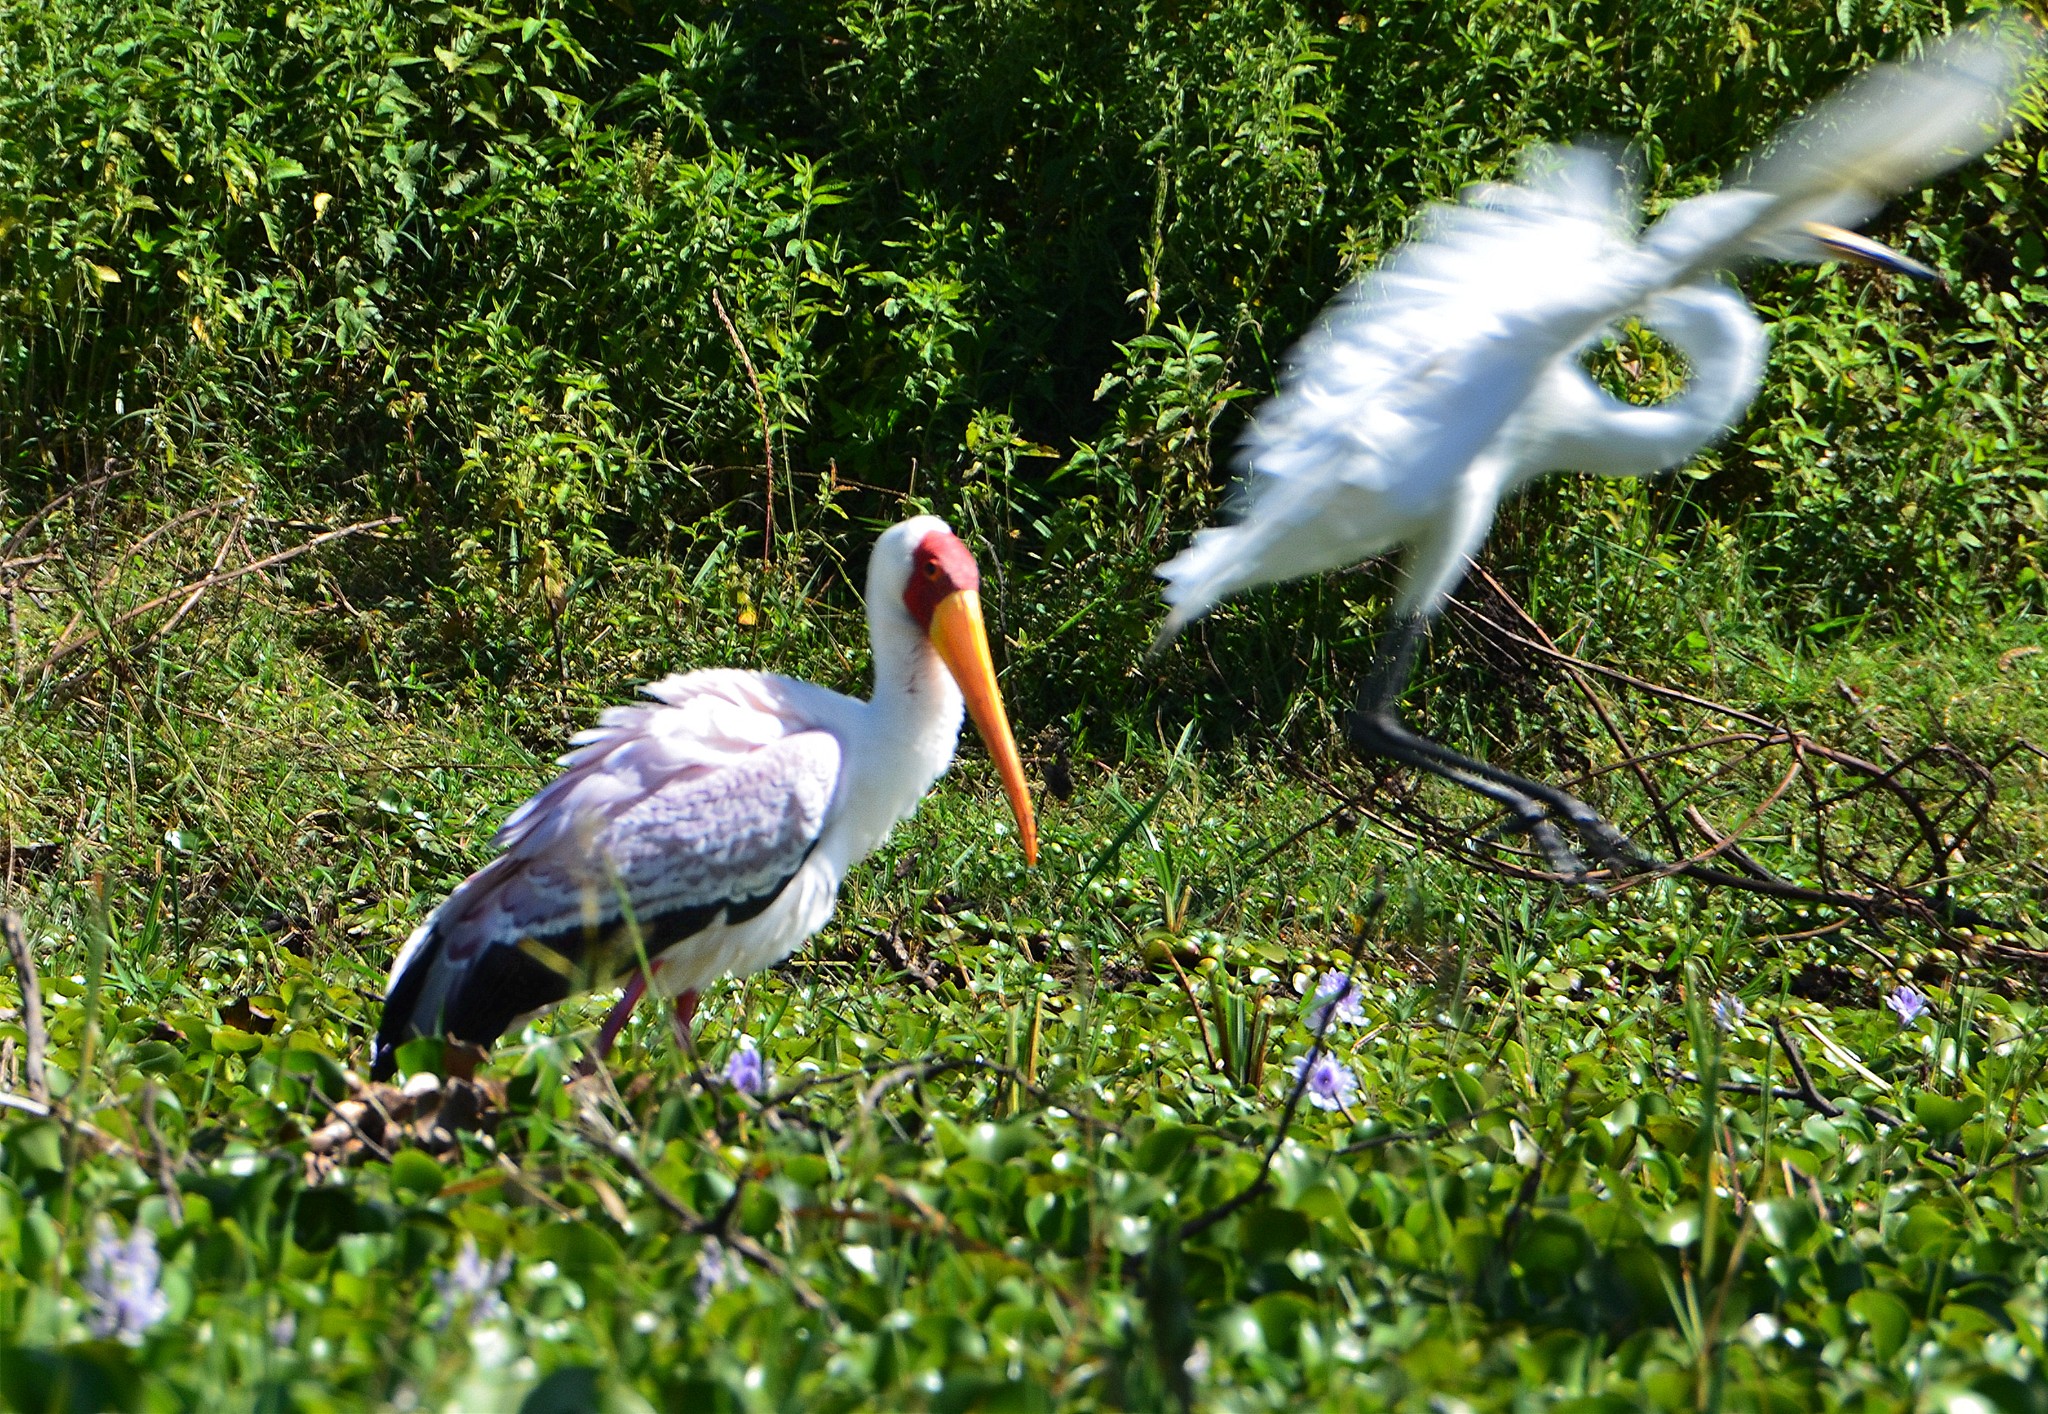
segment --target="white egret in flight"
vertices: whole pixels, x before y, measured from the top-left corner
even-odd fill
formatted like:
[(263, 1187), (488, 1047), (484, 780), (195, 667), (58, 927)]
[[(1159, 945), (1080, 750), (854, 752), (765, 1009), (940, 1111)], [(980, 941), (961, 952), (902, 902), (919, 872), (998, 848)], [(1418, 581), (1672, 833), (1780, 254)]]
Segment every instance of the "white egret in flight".
[(597, 1040), (602, 1056), (647, 986), (675, 999), (678, 1024), (687, 1027), (700, 991), (724, 974), (748, 975), (784, 959), (828, 921), (845, 873), (911, 814), (953, 758), (965, 706), (988, 746), (1016, 818), (1027, 863), (1036, 861), (1036, 829), (1030, 798), (994, 674), (980, 607), (978, 565), (940, 518), (923, 515), (893, 527), (878, 540), (869, 562), (867, 596), (875, 688), (867, 702), (771, 673), (716, 669), (672, 675), (643, 689), (657, 704), (609, 708), (562, 759), (563, 773), (510, 815), (496, 836), (503, 853), (459, 885), (413, 934), (392, 966), (372, 1074), (389, 1076), (397, 1046), (415, 1034), (444, 1034), (482, 1047), (515, 1022), (580, 990), (625, 980), (626, 990)]
[[(1526, 160), (1518, 183), (1479, 188), (1462, 205), (1428, 210), (1415, 237), (1339, 296), (1289, 354), (1278, 393), (1258, 409), (1242, 441), (1236, 524), (1199, 531), (1189, 548), (1159, 569), (1171, 609), (1154, 650), (1226, 596), (1247, 588), (1345, 566), (1403, 545), (1409, 549), (1392, 621), (1346, 725), (1353, 746), (1451, 781), (1497, 803), (1557, 872), (1582, 879), (1586, 869), (1557, 826), (1568, 824), (1591, 854), (1619, 868), (1637, 862), (1622, 834), (1576, 797), (1447, 748), (1409, 729), (1397, 712), (1419, 639), (1486, 538), (1501, 500), (1548, 470), (1642, 477), (1680, 464), (1741, 417), (1759, 384), (1768, 339), (1745, 299), (1719, 272), (1753, 258), (1817, 260), (1843, 254), (1921, 276), (1932, 272), (1843, 227), (1866, 220), (1889, 194), (1918, 185), (1993, 144), (2040, 39), (2024, 20), (1954, 36), (1910, 64), (1876, 67), (1781, 133), (1737, 185), (1681, 202), (1639, 232), (1636, 199), (1608, 151), (1541, 147)], [(1682, 393), (1655, 407), (1634, 407), (1607, 394), (1579, 364), (1580, 354), (1632, 315), (1681, 351), (1692, 375)]]

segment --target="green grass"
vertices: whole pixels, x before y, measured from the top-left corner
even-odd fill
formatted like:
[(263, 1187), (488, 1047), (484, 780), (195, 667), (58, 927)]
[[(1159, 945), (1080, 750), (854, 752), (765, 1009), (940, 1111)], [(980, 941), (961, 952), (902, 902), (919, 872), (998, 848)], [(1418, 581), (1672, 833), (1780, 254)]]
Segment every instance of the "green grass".
[[(1469, 800), (1352, 759), (1333, 725), (1388, 599), (1385, 567), (1244, 596), (1144, 665), (1159, 609), (1147, 571), (1217, 506), (1236, 428), (1288, 341), (1343, 278), (1387, 250), (1421, 203), (1501, 171), (1527, 141), (1600, 129), (1639, 144), (1652, 205), (1699, 189), (1804, 100), (1955, 15), (1941, 6), (1220, 5), (484, 6), (33, 3), (0, 12), (0, 829), (7, 895), (42, 966), (56, 1118), (0, 1109), (0, 1405), (68, 1409), (1778, 1409), (2032, 1411), (2048, 1408), (2041, 906), (2048, 838), (2043, 582), (2044, 169), (2039, 128), (1888, 211), (1877, 231), (1952, 274), (1950, 293), (1910, 292), (1840, 268), (1755, 270), (1745, 282), (1776, 335), (1766, 390), (1745, 425), (1683, 474), (1652, 486), (1557, 478), (1505, 512), (1485, 567), (1564, 649), (1889, 767), (1939, 812), (1953, 900), (2003, 928), (1854, 914), (1667, 880), (1601, 900), (1521, 880)], [(332, 1166), (313, 1150), (365, 1056), (390, 955), (598, 708), (670, 669), (730, 662), (865, 689), (858, 573), (876, 528), (922, 508), (946, 513), (981, 555), (1010, 710), (1044, 793), (1042, 866), (1026, 872), (978, 752), (848, 884), (834, 923), (788, 966), (710, 996), (689, 1057), (651, 1015), (632, 1024), (606, 1086), (566, 1080), (607, 999), (565, 1006), (492, 1057), (496, 1126)], [(1573, 778), (1647, 844), (1665, 848), (1647, 791), (1684, 798), (1795, 882), (1924, 889), (1936, 861), (1902, 801), (1819, 764), (1760, 812), (1798, 758), (1783, 742), (1748, 757), (1726, 712), (1589, 675), (1606, 722), (1563, 671), (1453, 609), (1409, 702), (1443, 738), (1524, 770)], [(155, 1236), (169, 1309), (133, 1346), (91, 1336), (88, 1252), (100, 1219)], [(1327, 1038), (1359, 1083), (1345, 1110), (1286, 1109), (1315, 979), (1357, 952), (1365, 1015)], [(1594, 362), (1618, 389), (1649, 398), (1676, 377), (1655, 341), (1632, 337)], [(22, 1092), (25, 1036), (12, 979), (0, 980), (0, 1092)], [(505, 1270), (503, 1311), (447, 1285), (469, 1243)], [(717, 1079), (743, 1036), (770, 1060), (770, 1097), (740, 1098)], [(1903, 984), (1931, 1001), (1908, 1027), (1883, 1002)]]

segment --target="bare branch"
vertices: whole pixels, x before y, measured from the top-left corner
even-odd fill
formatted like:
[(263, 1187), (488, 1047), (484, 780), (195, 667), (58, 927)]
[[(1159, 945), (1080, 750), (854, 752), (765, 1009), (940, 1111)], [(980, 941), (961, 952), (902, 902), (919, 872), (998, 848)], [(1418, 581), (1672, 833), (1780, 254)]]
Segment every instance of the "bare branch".
[(21, 999), (21, 1014), (26, 1039), (24, 1077), (30, 1099), (48, 1113), (49, 1094), (46, 1071), (47, 1036), (38, 973), (19, 913), (10, 910), (0, 913), (0, 927), (16, 973)]
[[(121, 627), (150, 612), (179, 599), (200, 594), (222, 585), (276, 566), (334, 540), (397, 523), (402, 517), (390, 515), (356, 523), (320, 534), (301, 544), (242, 565), (230, 571), (215, 573), (150, 600), (110, 620), (107, 625), (109, 629)], [(58, 643), (41, 666), (44, 673), (97, 640), (101, 634), (95, 629)]]
[[(1257, 1174), (1245, 1188), (1210, 1209), (1181, 1224), (1177, 1236), (1182, 1243), (1217, 1224), (1252, 1202), (1269, 1188), (1271, 1168), (1289, 1132), (1312, 1071), (1324, 1051), (1326, 1034), (1336, 1015), (1335, 999), (1322, 1010), (1310, 1051), (1298, 1070), (1274, 1136), (1264, 1153)], [(1355, 976), (1369, 921), (1378, 914), (1386, 899), (1384, 889), (1376, 890), (1355, 933), (1345, 979), (1347, 988), (1356, 985)]]
[(710, 294), (712, 305), (742, 362), (755, 398), (762, 431), (765, 474), (763, 564), (769, 563), (772, 557), (775, 526), (774, 521), (774, 499), (775, 477), (771, 428), (762, 387), (753, 363), (715, 285)]

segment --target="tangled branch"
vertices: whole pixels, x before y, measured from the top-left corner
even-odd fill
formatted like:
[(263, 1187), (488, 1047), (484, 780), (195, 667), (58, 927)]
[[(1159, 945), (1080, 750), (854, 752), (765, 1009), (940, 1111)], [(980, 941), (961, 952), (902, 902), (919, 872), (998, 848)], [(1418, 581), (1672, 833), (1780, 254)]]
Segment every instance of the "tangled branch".
[[(1605, 871), (1591, 875), (1616, 895), (1670, 876), (1842, 914), (1874, 928), (1890, 921), (2010, 931), (1955, 900), (1956, 866), (1991, 819), (1997, 796), (1995, 770), (2029, 746), (2020, 741), (1984, 761), (1950, 740), (1918, 745), (1887, 760), (1872, 760), (1772, 717), (1594, 663), (1562, 649), (1497, 580), (1481, 568), (1473, 577), (1491, 602), (1453, 601), (1458, 621), (1476, 632), (1483, 652), (1512, 671), (1561, 670), (1614, 749), (1616, 759), (1561, 782), (1570, 791), (1615, 776), (1632, 780), (1642, 795), (1644, 822), (1670, 861), (1628, 875)], [(1425, 847), (1455, 854), (1492, 873), (1535, 881), (1568, 882), (1520, 850), (1470, 844), (1489, 829), (1433, 813), (1412, 787), (1394, 790), (1384, 777), (1369, 800), (1333, 783), (1328, 787), (1378, 824)], [(1811, 858), (1814, 878), (1796, 881), (1771, 868), (1747, 844), (1771, 833)], [(1609, 694), (1627, 693), (1666, 709), (1656, 715), (1619, 711)], [(1645, 721), (1679, 738), (1648, 745), (1638, 739)], [(1714, 798), (1735, 805), (1737, 822), (1727, 827), (1714, 820)], [(1752, 800), (1740, 801), (1740, 783), (1766, 771)], [(1679, 715), (1711, 719), (1708, 729), (1678, 727)]]

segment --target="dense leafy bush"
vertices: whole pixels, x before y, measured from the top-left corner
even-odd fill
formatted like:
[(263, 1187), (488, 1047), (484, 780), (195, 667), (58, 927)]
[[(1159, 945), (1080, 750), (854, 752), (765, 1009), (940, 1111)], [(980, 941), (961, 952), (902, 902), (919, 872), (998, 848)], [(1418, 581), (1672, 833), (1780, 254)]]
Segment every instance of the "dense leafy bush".
[[(0, 1403), (19, 1408), (1130, 1408), (2039, 1410), (2044, 1273), (2041, 938), (1783, 909), (1666, 880), (1606, 904), (1484, 876), (1473, 852), (1427, 850), (1328, 729), (1384, 598), (1383, 568), (1247, 595), (1150, 665), (1151, 565), (1219, 507), (1236, 429), (1317, 307), (1397, 242), (1422, 204), (1507, 171), (1528, 143), (1598, 131), (1635, 147), (1649, 208), (1704, 188), (1804, 102), (1969, 8), (1920, 0), (1658, 3), (962, 0), (754, 3), (13, 0), (0, 8), (0, 874), (44, 965), (56, 1119), (0, 1106)], [(1878, 232), (1951, 273), (1946, 293), (1830, 268), (1745, 275), (1776, 336), (1767, 387), (1742, 429), (1660, 485), (1556, 479), (1508, 510), (1485, 560), (1555, 638), (1587, 656), (1775, 711), (1890, 763), (1932, 740), (1998, 762), (1944, 816), (1957, 897), (1999, 919), (2038, 914), (2046, 815), (2041, 643), (2047, 162), (2037, 122), (1984, 162), (1897, 203)], [(848, 886), (837, 921), (792, 967), (708, 997), (695, 1056), (646, 1019), (629, 1031), (612, 1091), (566, 1084), (591, 1001), (501, 1048), (499, 1129), (338, 1168), (311, 1144), (361, 1058), (392, 947), (467, 870), (591, 708), (668, 669), (727, 661), (856, 685), (866, 666), (857, 582), (872, 530), (909, 506), (943, 510), (980, 549), (1012, 713), (1047, 787), (1043, 867), (1020, 870), (972, 762)], [(1612, 766), (1600, 725), (1561, 682), (1504, 661), (1452, 614), (1415, 701), (1445, 738), (1538, 768)], [(1344, 1110), (1303, 1109), (1262, 1193), (1178, 1243), (1169, 1236), (1251, 1181), (1309, 1041), (1310, 990), (1379, 884), (1358, 1018), (1332, 1034), (1359, 1087)], [(1826, 848), (1824, 808), (1893, 845), (1858, 795), (1762, 808), (1779, 768), (1736, 742), (1684, 803), (1754, 823), (1744, 847), (1803, 878)], [(1650, 401), (1683, 376), (1656, 339), (1633, 330), (1589, 361), (1619, 392)], [(0, 982), (0, 1092), (18, 1103), (27, 1041), (12, 982)], [(774, 1101), (743, 1098), (715, 1077), (746, 1034), (769, 1059)], [(112, 1309), (109, 1272), (154, 1245), (160, 1299)], [(1635, 743), (1694, 737), (1684, 707), (1639, 699)], [(758, 1241), (777, 1266), (745, 1268), (713, 1235)], [(1592, 782), (1649, 827), (1618, 769)]]
[[(1637, 143), (1653, 204), (1711, 179), (1807, 98), (1946, 15), (1925, 5), (1786, 6), (1763, 26), (1739, 5), (1335, 9), (1001, 4), (423, 8), (357, 0), (300, 8), (201, 0), (125, 8), (42, 0), (8, 9), (0, 112), (0, 448), (17, 508), (113, 457), (175, 487), (234, 481), (281, 513), (371, 507), (408, 514), (407, 550), (355, 588), (394, 633), (421, 625), (504, 677), (584, 591), (639, 561), (689, 566), (752, 553), (773, 453), (777, 523), (847, 543), (909, 495), (1001, 538), (1018, 598), (1008, 625), (1021, 648), (1093, 606), (1080, 672), (1048, 681), (1046, 708), (1074, 707), (1142, 641), (1144, 566), (1218, 503), (1242, 398), (1270, 385), (1276, 355), (1338, 284), (1398, 238), (1416, 205), (1503, 170), (1527, 142), (1599, 131)], [(1885, 232), (1958, 274), (1952, 296), (1893, 290), (1852, 274), (1758, 271), (1753, 283), (1780, 330), (1769, 393), (1696, 489), (1561, 486), (1541, 496), (1497, 557), (1544, 568), (1625, 639), (1670, 616), (1661, 599), (1635, 613), (1602, 594), (1596, 537), (1686, 558), (1727, 528), (1745, 549), (1772, 630), (2038, 596), (2031, 525), (2037, 503), (2041, 182), (2034, 139), (1904, 205)], [(1223, 668), (1286, 684), (1345, 633), (1314, 587), (1288, 592), (1286, 613), (1234, 610), (1283, 642), (1274, 652), (1218, 636)]]

